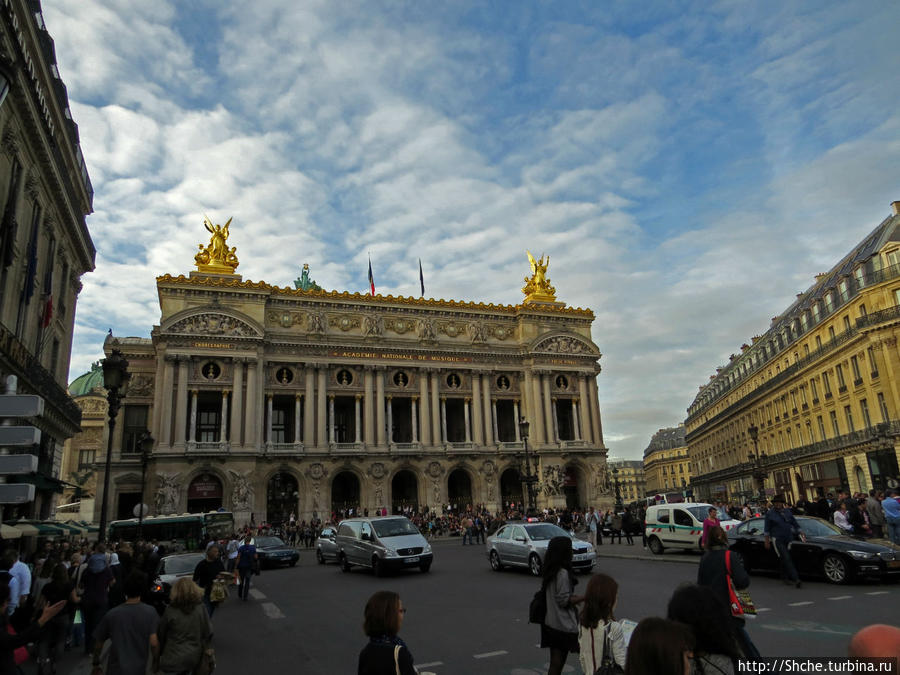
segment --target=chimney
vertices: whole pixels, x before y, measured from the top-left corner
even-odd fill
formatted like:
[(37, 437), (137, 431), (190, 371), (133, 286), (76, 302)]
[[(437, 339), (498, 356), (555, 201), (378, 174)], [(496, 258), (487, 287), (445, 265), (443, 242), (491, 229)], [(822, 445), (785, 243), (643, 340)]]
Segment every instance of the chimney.
[(900, 201), (895, 201), (891, 203), (892, 211), (894, 216), (900, 215)]

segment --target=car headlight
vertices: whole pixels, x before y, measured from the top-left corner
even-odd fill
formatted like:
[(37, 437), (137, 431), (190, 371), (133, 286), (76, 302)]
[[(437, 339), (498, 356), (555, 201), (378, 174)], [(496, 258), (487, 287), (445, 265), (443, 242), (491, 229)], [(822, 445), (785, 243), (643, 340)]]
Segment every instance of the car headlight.
[(385, 549), (385, 557), (398, 557), (398, 552), (397, 554), (396, 550), (390, 549)]
[(426, 543), (426, 544), (423, 550), (423, 553), (430, 553), (432, 552), (432, 548), (431, 545)]
[(877, 554), (863, 551), (849, 550), (851, 551), (846, 552), (855, 559), (860, 560), (874, 560), (878, 558)]

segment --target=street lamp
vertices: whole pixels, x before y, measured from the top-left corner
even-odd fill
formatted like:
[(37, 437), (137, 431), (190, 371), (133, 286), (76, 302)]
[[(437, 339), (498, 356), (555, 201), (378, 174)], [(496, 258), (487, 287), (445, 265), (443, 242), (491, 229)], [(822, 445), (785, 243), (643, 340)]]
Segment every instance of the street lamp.
[(751, 425), (748, 429), (748, 433), (754, 445), (754, 452), (748, 453), (750, 461), (753, 462), (753, 469), (752, 474), (754, 478), (758, 483), (758, 492), (760, 503), (766, 502), (765, 489), (765, 483), (768, 473), (762, 466), (767, 457), (765, 452), (760, 454), (758, 448), (758, 441), (759, 429), (755, 424), (751, 423)]
[(535, 511), (535, 503), (534, 486), (538, 479), (538, 476), (532, 474), (528, 447), (529, 430), (530, 424), (525, 417), (521, 417), (519, 423), (520, 436), (524, 442), (525, 464), (525, 474), (521, 481), (526, 485), (527, 503), (527, 511), (526, 515)]
[(154, 440), (150, 434), (149, 430), (145, 430), (140, 440), (141, 456), (141, 491), (140, 502), (138, 506), (139, 511), (138, 520), (139, 518), (138, 529), (138, 540), (142, 540), (142, 527), (144, 510), (145, 475), (150, 453), (152, 451)]
[(105, 543), (107, 526), (109, 487), (111, 467), (112, 447), (116, 418), (120, 404), (119, 390), (126, 383), (130, 376), (127, 370), (128, 362), (118, 349), (113, 349), (109, 357), (102, 360), (104, 383), (107, 393), (109, 424), (109, 435), (107, 441), (107, 446), (103, 492), (101, 499), (101, 510), (98, 540)]
[(617, 467), (613, 467), (612, 471), (614, 479), (615, 499), (615, 510), (617, 513), (623, 510), (623, 504), (618, 477), (619, 471)]

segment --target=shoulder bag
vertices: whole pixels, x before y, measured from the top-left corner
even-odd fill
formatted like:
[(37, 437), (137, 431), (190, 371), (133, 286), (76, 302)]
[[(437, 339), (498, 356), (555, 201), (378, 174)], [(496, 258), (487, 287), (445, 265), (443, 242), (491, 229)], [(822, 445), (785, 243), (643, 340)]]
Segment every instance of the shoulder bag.
[(543, 624), (545, 620), (547, 611), (546, 590), (544, 582), (539, 590), (534, 595), (529, 606), (529, 623), (539, 624)]
[(731, 568), (731, 550), (726, 550), (725, 555), (726, 569), (727, 573), (726, 576), (729, 595), (729, 602), (732, 616), (738, 618), (757, 618), (757, 610), (752, 600), (748, 591), (736, 589), (733, 582)]
[(210, 675), (214, 672), (216, 665), (214, 649), (210, 646), (206, 646), (202, 652), (200, 660), (193, 672), (193, 675)]
[(395, 667), (396, 675), (401, 675), (399, 663), (399, 659), (400, 645), (395, 645), (394, 650), (394, 655)]
[(594, 629), (591, 627), (591, 639), (592, 661), (595, 669), (593, 675), (621, 675), (625, 672), (615, 661), (614, 656), (612, 655), (609, 637), (609, 626), (607, 623), (604, 636), (604, 646), (602, 658), (599, 666), (597, 665), (595, 652), (593, 635)]
[(224, 579), (215, 578), (212, 582), (212, 587), (210, 591), (210, 602), (219, 603), (227, 599), (228, 593), (226, 582)]

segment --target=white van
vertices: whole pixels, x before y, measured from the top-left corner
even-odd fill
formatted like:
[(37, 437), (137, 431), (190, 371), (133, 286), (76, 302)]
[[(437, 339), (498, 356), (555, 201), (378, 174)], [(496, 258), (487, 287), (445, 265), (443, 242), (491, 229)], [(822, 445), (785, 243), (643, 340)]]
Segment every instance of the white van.
[[(714, 507), (707, 503), (679, 503), (650, 506), (647, 510), (645, 522), (645, 531), (650, 550), (655, 554), (661, 554), (667, 548), (676, 548), (694, 550), (702, 550), (703, 521), (707, 518), (709, 509)], [(725, 520), (720, 522), (720, 526), (726, 531), (740, 524), (739, 520)]]
[(412, 522), (404, 516), (386, 516), (353, 518), (342, 521), (339, 525), (335, 539), (338, 561), (342, 571), (349, 572), (352, 566), (370, 567), (377, 577), (388, 571), (417, 567), (424, 573), (429, 572), (433, 559), (432, 548)]

